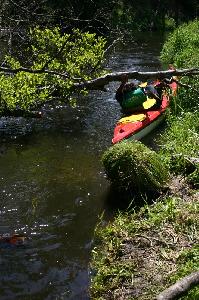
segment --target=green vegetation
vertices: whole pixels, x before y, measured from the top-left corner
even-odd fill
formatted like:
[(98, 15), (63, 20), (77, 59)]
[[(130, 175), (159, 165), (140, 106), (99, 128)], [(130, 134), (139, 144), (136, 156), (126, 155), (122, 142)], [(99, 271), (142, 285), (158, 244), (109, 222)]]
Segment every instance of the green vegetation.
[[(26, 111), (33, 109), (49, 100), (54, 99), (55, 96), (64, 101), (71, 94), (70, 90), (74, 83), (80, 80), (87, 80), (101, 74), (101, 65), (104, 54), (105, 39), (101, 37), (96, 37), (96, 35), (87, 32), (83, 33), (78, 30), (74, 30), (72, 34), (62, 34), (58, 27), (53, 29), (43, 29), (36, 28), (30, 32), (31, 45), (28, 50), (28, 59), (31, 58), (32, 60), (28, 67), (30, 72), (21, 71), (9, 76), (3, 72), (0, 73), (1, 87), (0, 114), (9, 114), (17, 110)], [(21, 62), (8, 55), (5, 59), (4, 65), (14, 70), (22, 67)], [(49, 71), (45, 72), (46, 68)]]
[(168, 39), (165, 43), (162, 50), (161, 56), (161, 60), (166, 63), (174, 63), (179, 68), (197, 67), (199, 59), (199, 54), (196, 50), (199, 46), (198, 36), (199, 28), (199, 22), (196, 20), (186, 24), (180, 26), (171, 33)]
[(134, 193), (134, 194), (138, 193), (143, 195), (152, 193), (159, 192), (163, 189), (168, 178), (168, 172), (166, 167), (158, 154), (150, 149), (140, 142), (133, 141), (131, 142), (122, 142), (115, 145), (110, 148), (104, 153), (103, 157), (103, 161), (107, 176), (110, 180), (116, 189), (122, 192)]
[[(199, 161), (198, 157), (199, 141), (198, 86), (198, 78), (188, 80), (180, 78), (183, 83), (189, 84), (196, 89), (179, 88), (177, 97), (173, 98), (171, 109), (167, 119), (167, 128), (159, 141), (160, 149), (158, 155), (163, 166), (167, 165), (172, 176), (167, 193), (151, 205), (147, 204), (138, 211), (129, 210), (125, 212), (119, 212), (115, 219), (105, 227), (98, 225), (96, 232), (96, 246), (93, 251), (92, 268), (95, 275), (92, 277), (91, 292), (92, 299), (134, 299), (145, 300), (152, 299), (162, 291), (181, 278), (197, 270), (199, 266), (198, 248), (199, 244), (199, 219), (198, 215), (199, 203), (199, 194), (197, 190), (199, 186)], [(177, 67), (199, 67), (198, 42), (197, 35), (199, 31), (199, 21), (194, 21), (175, 30), (163, 47), (161, 56), (165, 63), (172, 63)], [(142, 158), (142, 153), (138, 153), (137, 157), (133, 156), (134, 160), (126, 158), (122, 160), (115, 150), (108, 150), (105, 155), (106, 159), (110, 158), (110, 162), (106, 162), (105, 166), (109, 179), (113, 176), (123, 184), (130, 177), (129, 162), (133, 164), (133, 170), (139, 159), (138, 155)], [(199, 290), (197, 286), (181, 299), (197, 300), (199, 296)], [(121, 149), (124, 154), (128, 143), (114, 149)], [(108, 153), (114, 153), (113, 157)], [(120, 160), (117, 161), (117, 154)], [(114, 181), (114, 185), (119, 184)], [(145, 147), (141, 150), (146, 151)]]
[(0, 21), (0, 25), (7, 28), (11, 28), (23, 35), (26, 28), (30, 26), (40, 25), (43, 26), (62, 25), (64, 29), (68, 31), (72, 28), (78, 28), (82, 30), (91, 30), (100, 34), (104, 33), (106, 34), (123, 29), (144, 30), (163, 30), (166, 28), (170, 28), (182, 22), (194, 19), (198, 14), (199, 5), (197, 0), (190, 0), (189, 2), (182, 0), (161, 1), (145, 0), (136, 1), (122, 0), (117, 1), (113, 0), (108, 1), (102, 0), (73, 0), (72, 2), (68, 0), (62, 1), (49, 0), (37, 1), (24, 1), (2, 0), (1, 3), (0, 13), (2, 17)]
[[(163, 136), (161, 140), (162, 148), (162, 155), (166, 158), (169, 163), (171, 171), (180, 174), (180, 173), (187, 176), (191, 183), (198, 187), (199, 185), (199, 164), (197, 159), (195, 164), (193, 163), (194, 158), (198, 158), (199, 140), (199, 121), (198, 106), (199, 108), (198, 96), (199, 76), (194, 76), (190, 79), (185, 78), (180, 78), (180, 82), (190, 86), (190, 88), (179, 88), (177, 97), (173, 99), (171, 110), (171, 115), (168, 121), (169, 126), (168, 129)], [(181, 68), (195, 67), (199, 66), (199, 55), (198, 50), (199, 44), (198, 39), (199, 25), (199, 21), (195, 20), (195, 21), (183, 25), (176, 29), (170, 36), (164, 45), (161, 55), (162, 60), (166, 63), (172, 62), (176, 67)]]
[[(199, 201), (197, 194), (183, 196), (178, 195), (169, 197), (164, 200), (160, 201), (153, 205), (145, 205), (138, 213), (130, 211), (118, 214), (114, 221), (105, 227), (99, 225), (96, 230), (96, 246), (93, 251), (92, 269), (95, 276), (92, 277), (91, 294), (91, 299), (112, 299), (116, 298), (125, 299), (137, 299), (144, 300), (153, 299), (160, 292), (180, 278), (198, 269), (198, 254), (197, 252), (199, 240), (199, 219), (198, 215)], [(193, 297), (187, 299), (197, 299)]]
[[(104, 55), (105, 38), (101, 36), (118, 36), (122, 33), (131, 32), (132, 39), (132, 32), (146, 30), (162, 30), (174, 28), (180, 21), (193, 19), (197, 15), (198, 7), (197, 0), (189, 1), (189, 6), (183, 1), (150, 1), (140, 1), (134, 2), (122, 0), (118, 1), (95, 1), (91, 0), (59, 1), (45, 0), (41, 3), (37, 1), (15, 1), (3, 0), (0, 10), (1, 15), (0, 24), (7, 40), (7, 50), (9, 56), (1, 58), (3, 65), (14, 69), (24, 67), (28, 68), (31, 72), (22, 72), (15, 73), (10, 76), (5, 71), (0, 73), (1, 85), (0, 115), (16, 115), (20, 112), (27, 112), (36, 108), (57, 95), (63, 100), (67, 98), (69, 102), (74, 103), (74, 99), (69, 99), (71, 87), (76, 83), (102, 75), (101, 69)], [(195, 32), (195, 37), (192, 33), (192, 40), (186, 42), (187, 55), (181, 55), (181, 62), (191, 57), (186, 65), (191, 67), (198, 58), (196, 52), (192, 51), (197, 45), (197, 21), (190, 29), (185, 26), (180, 38), (173, 42), (174, 48), (170, 45), (165, 46), (169, 51), (164, 50), (163, 58), (178, 63), (179, 42), (184, 43), (183, 37), (189, 29)], [(189, 92), (186, 96), (188, 106), (193, 95)], [(170, 54), (174, 49), (177, 56), (172, 58)], [(197, 85), (197, 82), (191, 79), (191, 83)], [(47, 68), (49, 73), (41, 73)], [(61, 72), (63, 76), (52, 74)], [(32, 72), (40, 69), (41, 72)]]
[(197, 159), (198, 155), (199, 143), (199, 128), (198, 124), (199, 120), (199, 112), (194, 113), (188, 112), (182, 114), (179, 116), (171, 116), (168, 120), (168, 127), (161, 139), (161, 147), (160, 154), (170, 169), (170, 171), (176, 174), (180, 174), (184, 176), (188, 176), (188, 180), (194, 185), (199, 186), (199, 179), (198, 175), (199, 163), (194, 163)]
[[(172, 63), (178, 68), (195, 68), (199, 66), (199, 50), (198, 52), (199, 44), (198, 36), (199, 30), (199, 21), (196, 20), (187, 24), (184, 24), (179, 27), (173, 32), (165, 43), (162, 50), (161, 54), (161, 58), (163, 62), (167, 64)], [(183, 111), (188, 109), (194, 111), (198, 109), (199, 105), (198, 98), (198, 94), (199, 76), (193, 76), (191, 79), (186, 77), (180, 79), (181, 82), (192, 87), (190, 88), (183, 88), (179, 89), (178, 96), (176, 103), (178, 104), (176, 109), (176, 113), (179, 113)]]

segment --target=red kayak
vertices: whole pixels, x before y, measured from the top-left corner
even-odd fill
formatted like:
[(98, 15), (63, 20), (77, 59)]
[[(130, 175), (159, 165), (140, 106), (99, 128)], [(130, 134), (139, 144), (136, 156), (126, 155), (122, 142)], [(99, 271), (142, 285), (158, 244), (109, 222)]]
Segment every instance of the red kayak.
[[(114, 144), (125, 139), (130, 139), (139, 140), (148, 134), (161, 123), (164, 118), (165, 112), (169, 105), (170, 101), (169, 95), (165, 93), (165, 94), (162, 95), (162, 102), (160, 107), (156, 109), (150, 109), (144, 110), (140, 113), (141, 112), (133, 113), (132, 115), (123, 118), (118, 121), (114, 130), (114, 135), (112, 141), (113, 145)], [(174, 82), (170, 84), (170, 87), (173, 94), (176, 94), (177, 86), (178, 85)], [(152, 100), (156, 101), (153, 99), (148, 99), (148, 101), (152, 101)]]

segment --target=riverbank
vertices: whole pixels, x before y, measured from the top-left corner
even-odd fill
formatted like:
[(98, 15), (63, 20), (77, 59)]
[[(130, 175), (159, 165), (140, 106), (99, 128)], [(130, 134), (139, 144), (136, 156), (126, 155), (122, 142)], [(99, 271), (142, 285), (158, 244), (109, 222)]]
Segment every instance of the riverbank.
[[(172, 99), (170, 107), (171, 111), (167, 116), (167, 127), (161, 138), (157, 141), (158, 153), (162, 161), (169, 169), (170, 179), (167, 183), (168, 189), (161, 194), (158, 199), (149, 195), (144, 200), (145, 204), (140, 208), (134, 209), (131, 202), (131, 209), (119, 212), (115, 219), (104, 227), (100, 225), (96, 228), (96, 242), (92, 257), (91, 268), (93, 272), (91, 283), (91, 299), (135, 299), (144, 300), (153, 299), (162, 291), (179, 279), (199, 269), (199, 216), (198, 212), (199, 206), (199, 131), (198, 94), (197, 89), (199, 80), (196, 75), (191, 81), (185, 78), (179, 79), (190, 87), (185, 89), (180, 88), (176, 97)], [(161, 57), (166, 64), (173, 62), (176, 67), (195, 67), (199, 64), (197, 37), (199, 25), (197, 21), (178, 27), (163, 46)], [(183, 299), (199, 299), (199, 288), (197, 287), (189, 292)], [(124, 177), (128, 174), (124, 165)], [(118, 173), (122, 170), (119, 165)]]
[[(159, 146), (158, 154), (169, 168), (171, 176), (167, 183), (167, 187), (158, 198), (151, 197), (145, 198), (141, 207), (131, 205), (126, 211), (121, 211), (116, 215), (115, 219), (104, 227), (100, 225), (96, 228), (95, 247), (93, 251), (91, 266), (93, 273), (91, 285), (91, 299), (136, 299), (143, 300), (154, 299), (156, 295), (181, 278), (199, 269), (198, 249), (199, 245), (199, 218), (198, 211), (199, 207), (198, 154), (198, 126), (199, 116), (197, 112), (188, 112), (178, 116), (168, 115), (167, 124), (167, 129), (157, 142)], [(193, 289), (186, 299), (197, 299), (199, 289)], [(195, 164), (193, 159), (195, 156)]]
[[(140, 210), (136, 212), (132, 210), (119, 213), (113, 222), (104, 227), (99, 226), (96, 230), (96, 246), (93, 251), (92, 271), (97, 274), (92, 278), (91, 291), (91, 299), (138, 299), (143, 300), (152, 299), (160, 292), (180, 278), (198, 269), (199, 265), (198, 255), (199, 239), (199, 218), (198, 214), (199, 204), (199, 191), (192, 189), (183, 177), (178, 176), (171, 180), (169, 189), (166, 195), (160, 197), (156, 202), (151, 205), (146, 204)], [(194, 290), (187, 299), (196, 299), (196, 294), (199, 290)]]

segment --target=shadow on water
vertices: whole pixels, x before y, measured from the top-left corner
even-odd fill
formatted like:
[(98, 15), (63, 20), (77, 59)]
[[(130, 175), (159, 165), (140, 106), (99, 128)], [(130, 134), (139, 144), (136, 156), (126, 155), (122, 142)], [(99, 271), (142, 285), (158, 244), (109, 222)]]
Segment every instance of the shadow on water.
[[(107, 93), (99, 92), (92, 92), (80, 102), (75, 110), (64, 105), (53, 109), (47, 105), (44, 109), (44, 117), (38, 120), (19, 118), (0, 118), (0, 234), (8, 232), (21, 233), (32, 238), (25, 249), (1, 249), (0, 271), (0, 299), (31, 299), (35, 300), (66, 299), (89, 299), (88, 293), (89, 279), (88, 267), (93, 240), (93, 231), (105, 206), (110, 217), (113, 210), (108, 199), (117, 199), (117, 203), (124, 203), (118, 197), (110, 192), (109, 183), (105, 178), (101, 160), (102, 153), (110, 146), (114, 124), (120, 116), (120, 109), (114, 98), (114, 93), (119, 83), (111, 83)], [(161, 42), (157, 37), (144, 35), (144, 43), (137, 44), (129, 42), (108, 57), (108, 67), (113, 71), (121, 71), (133, 69), (146, 71), (160, 68), (158, 57)]]
[(140, 208), (144, 203), (144, 198), (139, 197), (132, 193), (131, 195), (130, 195), (126, 193), (120, 193), (110, 185), (107, 191), (106, 196), (106, 200), (104, 204), (104, 212), (103, 216), (105, 221), (115, 220), (114, 219), (120, 211), (121, 212), (132, 210), (136, 210)]
[(147, 194), (143, 194), (143, 195), (136, 193), (136, 191), (124, 191), (126, 190), (119, 191), (111, 185), (110, 185), (106, 193), (106, 200), (104, 204), (104, 217), (105, 221), (115, 220), (114, 219), (120, 212), (133, 211), (137, 211), (142, 207), (147, 204), (153, 203), (153, 202), (157, 200), (157, 199), (161, 194), (157, 192), (151, 192)]

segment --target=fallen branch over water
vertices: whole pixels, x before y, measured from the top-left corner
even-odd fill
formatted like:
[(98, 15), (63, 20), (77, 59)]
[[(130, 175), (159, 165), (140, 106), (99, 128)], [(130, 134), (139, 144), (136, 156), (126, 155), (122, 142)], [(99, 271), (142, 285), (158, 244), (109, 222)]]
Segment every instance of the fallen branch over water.
[(21, 67), (17, 69), (13, 69), (4, 67), (0, 67), (0, 71), (9, 74), (15, 74), (21, 72), (31, 73), (38, 74), (46, 73), (53, 76), (57, 76), (62, 78), (66, 80), (68, 79), (73, 80), (74, 83), (72, 89), (77, 89), (98, 90), (105, 90), (105, 86), (114, 81), (121, 81), (125, 74), (130, 79), (135, 79), (139, 80), (144, 81), (148, 79), (161, 79), (168, 78), (174, 76), (190, 76), (199, 75), (199, 68), (196, 68), (177, 70), (178, 69), (162, 71), (144, 72), (133, 71), (125, 72), (121, 72), (109, 73), (97, 78), (91, 79), (93, 80), (84, 81), (79, 78), (70, 78), (67, 72), (62, 72), (45, 69), (38, 69), (38, 70)]
[(169, 300), (178, 299), (183, 295), (188, 292), (191, 288), (199, 284), (199, 271), (195, 272), (194, 272), (189, 275), (178, 281), (173, 285), (169, 287), (169, 288), (165, 290), (156, 297), (156, 300)]
[(106, 74), (105, 75), (98, 78), (80, 83), (75, 83), (74, 86), (76, 88), (81, 88), (79, 89), (85, 88), (88, 90), (104, 90), (104, 87), (110, 83), (110, 82), (117, 81), (122, 81), (123, 75), (127, 75), (129, 79), (135, 79), (139, 80), (144, 81), (148, 79), (160, 79), (169, 78), (173, 76), (188, 76), (199, 75), (199, 68), (191, 68), (193, 69), (171, 70), (162, 71), (144, 72), (133, 71), (129, 72), (118, 72)]

